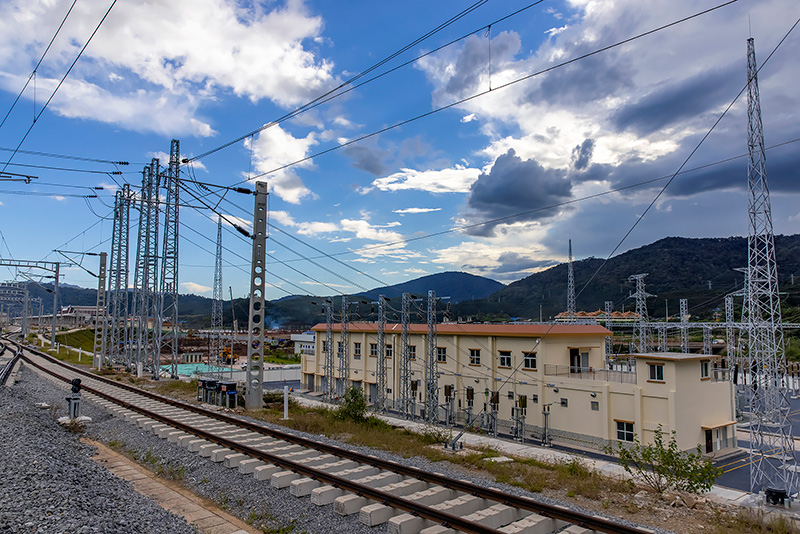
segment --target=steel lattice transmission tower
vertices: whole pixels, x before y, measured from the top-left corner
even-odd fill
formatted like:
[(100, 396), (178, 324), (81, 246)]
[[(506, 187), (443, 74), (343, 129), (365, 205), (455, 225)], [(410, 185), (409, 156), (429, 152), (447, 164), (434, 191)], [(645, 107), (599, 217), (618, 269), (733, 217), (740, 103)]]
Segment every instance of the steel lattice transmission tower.
[(340, 312), (341, 318), (340, 343), (338, 347), (339, 365), (339, 378), (336, 389), (338, 398), (342, 399), (347, 389), (350, 374), (349, 349), (349, 304), (347, 296), (345, 294), (342, 298), (342, 303)]
[[(124, 360), (127, 366), (131, 366), (131, 359), (129, 350), (128, 321), (129, 238), (130, 198), (129, 184), (124, 184), (122, 188), (115, 193), (114, 219), (113, 223), (109, 273), (108, 280), (108, 290), (110, 298), (110, 317), (106, 347), (109, 363)], [(106, 356), (101, 356), (101, 361)]]
[[(170, 331), (168, 341), (172, 378), (177, 378), (178, 352), (178, 288), (179, 212), (179, 197), (180, 145), (178, 140), (172, 139), (170, 150), (170, 158), (165, 181), (166, 195), (163, 240), (163, 250), (158, 307), (155, 353), (156, 358), (160, 358), (160, 354), (163, 343), (162, 338), (164, 321), (170, 321)], [(154, 364), (154, 378), (158, 378), (156, 367)]]
[(689, 316), (688, 311), (688, 299), (679, 299), (680, 311), (680, 316), (681, 352), (684, 353), (689, 353), (688, 321)]
[[(108, 317), (106, 302), (107, 257), (107, 252), (101, 252), (98, 273), (98, 286), (95, 311), (95, 328), (93, 358), (93, 362), (92, 367), (99, 370), (102, 366), (102, 362), (106, 353)], [(41, 325), (41, 318), (38, 324)]]
[[(605, 337), (606, 360), (607, 367), (611, 369), (611, 359), (613, 355), (613, 334)], [(604, 304), (605, 318), (606, 316), (605, 326), (610, 332), (612, 329), (612, 323), (611, 319), (613, 311), (613, 301), (605, 301)]]
[[(215, 267), (213, 285), (213, 294), (211, 318), (211, 335), (213, 336), (211, 346), (211, 351), (215, 358), (218, 358), (222, 350), (222, 309), (223, 305), (222, 266), (222, 218), (218, 216), (217, 233)], [(233, 343), (230, 350), (233, 351)]]
[(754, 39), (747, 40), (748, 168), (748, 206), (749, 220), (747, 282), (745, 296), (749, 356), (754, 374), (752, 384), (753, 389), (752, 410), (754, 419), (750, 426), (750, 474), (751, 492), (758, 492), (768, 488), (786, 491), (789, 496), (794, 490), (795, 462), (791, 420), (787, 417), (791, 406), (781, 385), (784, 353), (783, 336), (770, 201), (765, 162), (763, 130), (761, 115), (754, 44)]
[(438, 424), (438, 407), (439, 395), (438, 382), (439, 374), (438, 369), (436, 311), (437, 301), (435, 291), (429, 289), (427, 303), (427, 353), (426, 408), (426, 419), (429, 424)]
[(385, 341), (386, 317), (386, 297), (381, 294), (378, 298), (378, 331), (377, 340), (378, 352), (377, 357), (376, 380), (377, 397), (375, 401), (375, 410), (379, 412), (385, 412), (387, 399), (387, 383), (386, 352)]
[(150, 350), (152, 343), (152, 336), (148, 319), (152, 315), (155, 322), (155, 301), (157, 293), (158, 251), (158, 223), (159, 159), (153, 159), (150, 166), (144, 168), (140, 203), (140, 209), (134, 282), (134, 294), (132, 315), (134, 323), (135, 363), (138, 375), (140, 365), (144, 365), (150, 359)]
[(401, 307), (401, 344), (399, 394), (396, 398), (399, 402), (398, 410), (405, 416), (414, 416), (410, 413), (411, 405), (411, 386), (410, 351), (409, 347), (410, 333), (410, 312), (412, 295), (408, 293), (403, 293)]
[(575, 287), (573, 263), (573, 257), (571, 240), (570, 238), (569, 243), (568, 279), (567, 292), (567, 307), (568, 319), (571, 323), (575, 320), (576, 304)]
[(323, 345), (324, 357), (324, 368), (325, 381), (323, 385), (323, 392), (326, 400), (331, 401), (333, 397), (333, 393), (335, 389), (334, 384), (334, 369), (333, 346), (333, 303), (331, 299), (326, 299), (323, 303), (323, 307), (326, 317), (326, 334), (325, 341)]
[(635, 327), (634, 334), (634, 345), (637, 351), (641, 353), (647, 353), (652, 345), (650, 338), (648, 325), (649, 319), (646, 302), (646, 298), (653, 296), (645, 291), (645, 286), (644, 279), (649, 273), (643, 273), (641, 274), (631, 275), (628, 280), (636, 282), (636, 292), (629, 295), (629, 298), (636, 298), (636, 312), (639, 316), (639, 320)]

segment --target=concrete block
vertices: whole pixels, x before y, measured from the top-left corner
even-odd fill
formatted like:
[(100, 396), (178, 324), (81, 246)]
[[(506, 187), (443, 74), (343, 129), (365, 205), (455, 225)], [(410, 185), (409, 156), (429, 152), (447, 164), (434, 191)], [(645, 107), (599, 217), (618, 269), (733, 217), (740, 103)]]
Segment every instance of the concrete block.
[(365, 506), (370, 502), (367, 498), (358, 496), (354, 494), (346, 494), (335, 499), (334, 504), (334, 512), (339, 515), (346, 516), (358, 513)]
[(154, 432), (159, 438), (166, 439), (169, 434), (173, 432), (180, 431), (173, 427), (168, 425), (164, 425), (164, 428), (158, 427), (154, 427)]
[(238, 468), (238, 465), (243, 461), (250, 457), (242, 453), (237, 453), (233, 452), (235, 453), (229, 455), (225, 457), (224, 462), (225, 467), (232, 468)]
[(326, 485), (312, 490), (311, 495), (311, 503), (320, 506), (328, 505), (334, 502), (336, 498), (342, 496), (345, 492), (342, 490), (329, 485)]
[(244, 474), (252, 474), (256, 468), (262, 466), (266, 465), (266, 463), (258, 459), (246, 459), (241, 461), (238, 465), (238, 469), (239, 473)]
[(292, 481), (290, 485), (290, 494), (296, 497), (303, 497), (311, 494), (311, 491), (321, 486), (321, 482), (308, 477), (304, 477)]
[(215, 443), (208, 443), (200, 446), (198, 452), (201, 457), (210, 457), (214, 450), (220, 449), (219, 445)]
[(457, 531), (453, 529), (439, 525), (435, 525), (424, 529), (420, 531), (420, 534), (447, 534), (456, 533)]
[(361, 508), (359, 514), (359, 522), (368, 526), (376, 526), (385, 523), (394, 516), (399, 514), (399, 511), (389, 506), (378, 503), (369, 504)]
[(185, 447), (188, 447), (188, 445), (191, 441), (198, 440), (197, 436), (191, 434), (185, 433), (185, 435), (184, 436), (180, 436), (177, 441), (178, 445)]
[(592, 534), (596, 531), (581, 527), (577, 525), (573, 525), (563, 531), (562, 530), (563, 534)]
[(300, 478), (302, 476), (292, 471), (285, 470), (273, 474), (270, 480), (271, 486), (275, 488), (285, 488), (289, 486), (291, 482)]
[(336, 461), (337, 457), (330, 454), (319, 454), (316, 456), (310, 456), (306, 458), (295, 461), (300, 464), (307, 466), (317, 466), (327, 464)]
[(498, 529), (501, 532), (508, 534), (548, 534), (561, 528), (568, 523), (544, 517), (536, 514), (532, 514)]
[(465, 519), (476, 522), (491, 528), (497, 529), (504, 525), (510, 524), (531, 513), (519, 510), (503, 504), (498, 503), (487, 508), (482, 509), (465, 516)]
[(460, 516), (471, 514), (485, 507), (486, 503), (484, 499), (471, 495), (462, 495), (453, 499), (445, 501), (432, 507), (432, 508), (455, 515)]
[(275, 465), (269, 464), (264, 465), (256, 467), (253, 472), (255, 480), (270, 480), (273, 474), (283, 470), (284, 469), (280, 467)]
[(235, 454), (235, 452), (228, 448), (220, 447), (217, 445), (218, 449), (213, 449), (210, 456), (211, 460), (216, 463), (224, 462), (226, 457), (229, 455)]
[(166, 435), (166, 439), (171, 443), (177, 443), (181, 436), (187, 436), (189, 435), (185, 432), (178, 430), (174, 430), (176, 431), (171, 432)]
[(200, 448), (205, 445), (211, 443), (204, 439), (199, 438), (192, 440), (190, 440), (186, 445), (190, 452), (199, 452)]
[(387, 527), (387, 533), (392, 534), (416, 534), (429, 526), (433, 526), (431, 522), (407, 513), (403, 513), (388, 520)]

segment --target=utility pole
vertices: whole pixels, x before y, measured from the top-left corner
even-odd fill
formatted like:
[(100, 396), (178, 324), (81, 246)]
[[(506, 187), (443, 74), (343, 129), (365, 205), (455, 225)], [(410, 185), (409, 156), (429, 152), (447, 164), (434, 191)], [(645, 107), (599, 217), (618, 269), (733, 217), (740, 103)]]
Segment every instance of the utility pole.
[(124, 360), (127, 366), (131, 366), (131, 354), (129, 350), (127, 326), (128, 304), (128, 285), (129, 265), (128, 260), (129, 240), (130, 190), (127, 182), (115, 195), (114, 219), (112, 233), (112, 241), (110, 259), (110, 275), (108, 281), (108, 290), (111, 302), (111, 314), (110, 327), (107, 332), (106, 338), (109, 342), (101, 356), (101, 360), (108, 356), (109, 363), (116, 361)]
[(247, 409), (256, 409), (261, 407), (263, 402), (263, 384), (264, 374), (263, 365), (264, 343), (265, 281), (266, 272), (267, 204), (267, 182), (256, 182), (254, 209), (250, 296), (249, 318), (248, 322), (247, 371), (245, 402)]
[(753, 391), (752, 410), (754, 418), (750, 425), (750, 484), (752, 493), (768, 490), (779, 491), (790, 499), (796, 489), (794, 482), (796, 467), (791, 421), (789, 417), (790, 405), (781, 383), (783, 378), (784, 348), (772, 219), (765, 161), (764, 142), (757, 74), (754, 40), (750, 37), (747, 41), (748, 109), (747, 143), (748, 147), (748, 210), (749, 218), (747, 284), (745, 295), (745, 306), (748, 310), (747, 324), (748, 350), (756, 371), (752, 383)]
[[(613, 354), (613, 332), (612, 335), (606, 336), (605, 341), (607, 369), (611, 369), (611, 361)], [(606, 328), (610, 331), (612, 330), (612, 321), (611, 321), (613, 310), (613, 301), (604, 301), (605, 315), (606, 319), (605, 324)]]
[(409, 342), (410, 338), (410, 311), (412, 295), (408, 293), (403, 293), (401, 305), (401, 336), (400, 375), (399, 394), (397, 397), (399, 401), (399, 409), (403, 416), (408, 417), (413, 417), (413, 413), (410, 413), (411, 401), (411, 378)]
[(324, 362), (323, 367), (325, 378), (325, 382), (323, 385), (323, 392), (324, 396), (329, 402), (333, 400), (335, 388), (334, 381), (333, 335), (333, 303), (332, 299), (325, 299), (323, 302), (323, 308), (326, 318), (326, 337), (323, 345), (324, 357)]
[(337, 395), (341, 401), (349, 385), (350, 377), (349, 344), (349, 303), (346, 295), (342, 295), (341, 302), (342, 302), (340, 312), (341, 319), (340, 328), (340, 343), (338, 348), (339, 366), (339, 379), (337, 383)]
[(107, 252), (100, 252), (100, 263), (98, 273), (98, 286), (95, 313), (95, 332), (93, 358), (93, 367), (98, 370), (101, 368), (103, 359), (106, 352), (107, 319), (105, 286), (106, 282)]

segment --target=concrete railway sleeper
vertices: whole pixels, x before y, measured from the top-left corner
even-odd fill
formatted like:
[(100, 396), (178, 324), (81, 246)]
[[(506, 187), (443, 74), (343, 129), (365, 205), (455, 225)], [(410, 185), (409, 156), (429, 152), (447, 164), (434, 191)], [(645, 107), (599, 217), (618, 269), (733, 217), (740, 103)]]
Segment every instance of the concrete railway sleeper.
[(250, 475), (277, 488), (287, 488), (295, 497), (310, 497), (311, 503), (318, 506), (333, 505), (336, 513), (345, 516), (352, 515), (368, 526), (386, 525), (387, 532), (401, 534), (420, 532), (430, 534), (453, 532), (543, 534), (553, 532), (576, 534), (595, 532), (632, 534), (653, 533), (651, 529), (620, 524), (602, 516), (585, 514), (561, 506), (545, 504), (466, 481), (452, 478), (275, 430), (242, 418), (213, 411), (141, 390), (100, 377), (61, 362), (39, 352), (25, 348), (21, 358), (33, 367), (55, 379), (67, 382), (80, 375), (87, 399), (135, 425), (245, 475)]

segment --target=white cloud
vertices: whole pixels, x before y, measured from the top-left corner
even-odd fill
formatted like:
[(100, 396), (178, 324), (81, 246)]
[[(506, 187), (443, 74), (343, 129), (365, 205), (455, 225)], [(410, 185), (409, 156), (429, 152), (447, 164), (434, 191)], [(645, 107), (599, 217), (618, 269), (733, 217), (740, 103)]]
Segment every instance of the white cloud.
[(416, 268), (409, 268), (404, 270), (405, 273), (414, 274), (427, 274), (428, 272), (422, 269)]
[[(323, 25), (321, 17), (309, 14), (302, 1), (290, 0), (269, 10), (260, 5), (246, 6), (233, 0), (156, 0), (149, 2), (119, 2), (111, 12), (51, 105), (56, 112), (69, 117), (84, 118), (162, 133), (189, 133), (200, 136), (213, 135), (213, 128), (195, 115), (199, 103), (226, 91), (253, 100), (268, 99), (283, 107), (295, 106), (316, 95), (333, 82), (332, 64), (304, 48), (303, 42), (320, 36)], [(5, 14), (0, 21), (0, 87), (16, 93), (45, 45), (44, 37), (52, 35), (69, 6), (69, 0), (11, 0), (2, 7)], [(106, 10), (108, 3), (101, 0), (85, 0), (76, 5), (38, 73), (37, 85), (45, 87), (53, 84), (71, 62)]]
[(182, 282), (180, 285), (186, 290), (193, 294), (201, 294), (208, 293), (212, 291), (211, 287), (206, 286), (192, 282)]
[(427, 213), (432, 212), (441, 211), (442, 208), (407, 208), (403, 209), (399, 209), (393, 210), (394, 213), (403, 214), (412, 214)]
[(478, 177), (481, 171), (474, 168), (468, 168), (458, 165), (454, 168), (437, 170), (420, 171), (406, 168), (385, 178), (378, 178), (372, 182), (372, 186), (383, 191), (418, 190), (434, 193), (464, 193), (469, 191), (469, 187)]
[(471, 113), (466, 115), (461, 118), (460, 122), (464, 123), (468, 123), (477, 120), (477, 116), (473, 113)]
[(370, 224), (364, 220), (357, 220), (345, 219), (341, 221), (341, 230), (354, 233), (356, 238), (376, 241), (387, 242), (397, 241), (402, 239), (402, 234), (395, 232), (384, 230)]
[(271, 190), (282, 199), (293, 204), (299, 204), (302, 198), (313, 194), (304, 184), (294, 169), (313, 168), (314, 164), (311, 160), (307, 160), (292, 167), (270, 172), (282, 166), (305, 158), (310, 152), (310, 148), (317, 144), (316, 135), (313, 131), (303, 138), (295, 137), (280, 126), (275, 125), (260, 132), (256, 138), (251, 142), (249, 137), (244, 143), (248, 150), (252, 149), (254, 168), (257, 174), (270, 173), (258, 179), (269, 182)]
[(223, 225), (229, 227), (233, 228), (235, 224), (249, 231), (252, 230), (252, 221), (250, 220), (225, 213), (222, 217), (215, 214), (210, 215), (209, 217), (213, 222), (217, 223), (221, 217), (222, 220)]

